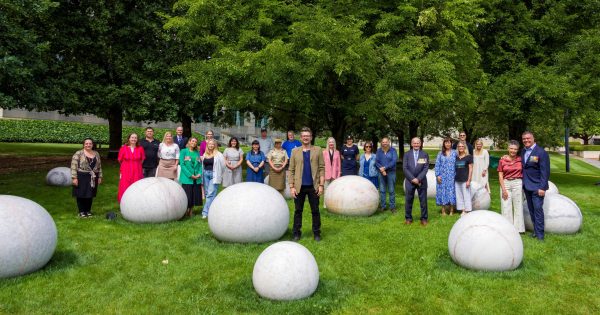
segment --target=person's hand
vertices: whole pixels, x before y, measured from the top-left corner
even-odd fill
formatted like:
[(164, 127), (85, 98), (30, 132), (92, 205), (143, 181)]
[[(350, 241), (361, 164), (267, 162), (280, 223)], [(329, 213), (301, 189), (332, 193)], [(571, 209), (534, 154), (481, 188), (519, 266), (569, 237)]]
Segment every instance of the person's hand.
[(290, 188), (290, 192), (291, 196), (295, 199), (297, 197), (297, 193), (295, 188)]
[(321, 196), (322, 195), (324, 191), (324, 187), (321, 185), (319, 185), (317, 193), (317, 196)]
[(508, 193), (506, 189), (503, 189), (502, 192), (502, 198), (505, 200), (509, 199), (508, 198)]
[(419, 184), (419, 180), (417, 178), (413, 178), (411, 181), (413, 184), (418, 185)]
[(470, 181), (467, 181), (466, 184), (466, 188), (470, 188)]
[(98, 184), (102, 184), (102, 178), (100, 178), (102, 177), (98, 178)]
[(482, 175), (482, 177), (485, 177), (487, 173), (487, 170), (483, 170)]
[(380, 167), (379, 169), (382, 174), (386, 172), (385, 169), (385, 167)]
[(78, 187), (78, 180), (77, 178), (73, 178), (72, 181), (72, 185), (76, 187)]
[(383, 176), (387, 176), (387, 172), (385, 171), (383, 171), (382, 174)]
[(442, 182), (442, 177), (441, 176), (437, 176), (437, 180), (438, 184), (441, 184)]
[(501, 159), (508, 160), (509, 159), (509, 155), (503, 155)]
[(543, 197), (545, 196), (545, 191), (540, 189), (538, 191), (538, 196)]

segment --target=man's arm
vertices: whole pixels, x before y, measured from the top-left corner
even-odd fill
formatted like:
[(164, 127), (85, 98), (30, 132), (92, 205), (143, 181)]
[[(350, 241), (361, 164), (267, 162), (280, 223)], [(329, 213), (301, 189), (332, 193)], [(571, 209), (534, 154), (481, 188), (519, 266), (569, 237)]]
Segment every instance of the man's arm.
[(409, 162), (408, 160), (411, 153), (409, 152), (404, 154), (403, 161), (403, 172), (405, 177), (408, 181), (412, 181), (415, 178), (408, 168), (409, 164)]

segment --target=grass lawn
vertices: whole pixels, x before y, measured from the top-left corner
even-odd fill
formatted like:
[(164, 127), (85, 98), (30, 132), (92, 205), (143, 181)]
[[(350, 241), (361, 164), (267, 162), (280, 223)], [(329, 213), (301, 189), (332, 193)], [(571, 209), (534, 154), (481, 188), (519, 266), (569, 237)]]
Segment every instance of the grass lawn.
[[(231, 244), (218, 242), (210, 233), (207, 222), (197, 217), (185, 221), (154, 225), (133, 224), (122, 220), (108, 221), (103, 218), (105, 213), (119, 210), (116, 200), (118, 171), (116, 163), (104, 163), (105, 180), (94, 203), (95, 219), (80, 220), (76, 216), (76, 207), (69, 188), (50, 187), (44, 184), (46, 172), (24, 170), (18, 174), (0, 175), (0, 193), (21, 196), (36, 201), (51, 213), (59, 230), (59, 243), (52, 259), (43, 270), (21, 277), (0, 280), (0, 314), (165, 314), (224, 314), (237, 313), (266, 314), (373, 314), (422, 313), (587, 314), (600, 313), (600, 207), (598, 201), (600, 186), (592, 185), (600, 180), (600, 170), (572, 159), (572, 174), (564, 174), (564, 157), (552, 154), (552, 179), (563, 194), (574, 200), (584, 213), (584, 224), (581, 233), (566, 236), (548, 235), (543, 243), (524, 235), (524, 261), (516, 271), (502, 273), (469, 271), (453, 263), (447, 250), (447, 236), (458, 216), (441, 217), (434, 201), (429, 201), (430, 223), (425, 229), (417, 224), (404, 227), (402, 211), (396, 216), (387, 212), (366, 218), (353, 218), (334, 215), (322, 210), (322, 242), (312, 241), (310, 210), (305, 210), (302, 243), (314, 254), (320, 268), (320, 282), (316, 293), (308, 299), (290, 302), (274, 302), (262, 299), (255, 293), (252, 284), (253, 265), (260, 253), (271, 244)], [(31, 149), (49, 154), (72, 154), (79, 146), (60, 145), (36, 146), (0, 143), (0, 153), (19, 155)], [(499, 212), (497, 174), (491, 171), (492, 209)], [(397, 184), (398, 209), (404, 206), (402, 188)], [(291, 227), (281, 240), (289, 240)]]

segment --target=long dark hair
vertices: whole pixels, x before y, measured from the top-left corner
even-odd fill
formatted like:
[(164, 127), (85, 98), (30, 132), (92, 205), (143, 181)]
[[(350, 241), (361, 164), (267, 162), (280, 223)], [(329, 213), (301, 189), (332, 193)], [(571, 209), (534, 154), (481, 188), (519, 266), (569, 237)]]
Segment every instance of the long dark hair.
[(127, 138), (126, 139), (126, 143), (125, 141), (124, 145), (129, 145), (129, 143), (131, 136), (135, 134), (138, 138), (138, 140), (136, 142), (136, 147), (137, 147), (141, 144), (139, 143), (140, 141), (139, 136), (136, 132), (128, 134)]
[(239, 149), (240, 144), (238, 139), (236, 138), (238, 137), (232, 137), (229, 139), (228, 146), (228, 147), (232, 147), (232, 141), (236, 140), (236, 146), (234, 147), (236, 150), (240, 150)]
[[(451, 151), (452, 149), (452, 142), (453, 142), (451, 138), (447, 137), (445, 138), (444, 139), (442, 145), (442, 154), (446, 156), (448, 155), (447, 151)], [(447, 142), (451, 143), (450, 144), (450, 149), (446, 149), (445, 144)]]

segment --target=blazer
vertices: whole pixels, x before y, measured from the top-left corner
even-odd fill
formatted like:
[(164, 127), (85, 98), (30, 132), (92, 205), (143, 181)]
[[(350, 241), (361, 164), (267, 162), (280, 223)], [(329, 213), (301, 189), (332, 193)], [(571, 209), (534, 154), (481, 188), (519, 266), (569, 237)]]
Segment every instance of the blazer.
[(334, 150), (333, 157), (333, 164), (330, 158), (329, 149), (323, 149), (323, 157), (325, 165), (325, 180), (330, 180), (338, 178), (341, 176), (341, 162), (340, 153), (338, 150)]
[(523, 186), (526, 191), (536, 191), (540, 189), (545, 191), (548, 190), (549, 186), (548, 182), (550, 174), (550, 166), (549, 155), (542, 147), (535, 145), (527, 161), (525, 161), (525, 150), (522, 150), (521, 157), (523, 167), (522, 171), (523, 177)]
[[(200, 158), (198, 151), (191, 151), (187, 148), (184, 148), (180, 153), (179, 159), (180, 163), (179, 164), (181, 168), (179, 179), (180, 184), (193, 184), (193, 179), (190, 177), (193, 175), (202, 175), (202, 169)], [(202, 176), (200, 176), (196, 181), (199, 185), (202, 181)]]
[(429, 164), (429, 157), (427, 153), (423, 150), (419, 150), (417, 164), (415, 167), (414, 153), (413, 149), (411, 149), (405, 153), (403, 159), (403, 171), (406, 181), (410, 182), (412, 179), (417, 178), (422, 183), (420, 187), (426, 188), (427, 186), (426, 173), (427, 175)]
[(173, 141), (178, 144), (178, 145), (180, 149), (181, 150), (185, 149), (188, 141), (188, 137), (182, 136), (182, 138), (180, 142), (177, 136), (178, 135), (174, 135), (173, 137)]
[(213, 176), (213, 180), (214, 184), (221, 184), (222, 182), (223, 175), (225, 168), (225, 160), (224, 156), (221, 152), (216, 149), (215, 149), (214, 153)]
[[(304, 164), (302, 147), (298, 147), (292, 150), (292, 154), (290, 159), (289, 172), (290, 170), (289, 182), (290, 188), (294, 187), (298, 191), (302, 183), (302, 176)], [(312, 146), (310, 150), (310, 154), (311, 172), (313, 180), (314, 190), (318, 190), (321, 176), (325, 177), (325, 164), (321, 148), (317, 146)]]
[[(368, 173), (369, 177), (375, 177), (379, 175), (379, 171), (376, 165), (376, 156), (373, 152), (371, 155), (371, 161), (369, 165)], [(358, 176), (363, 176), (364, 169), (364, 165), (366, 162), (366, 158), (364, 153), (360, 155), (359, 164), (359, 171)]]

